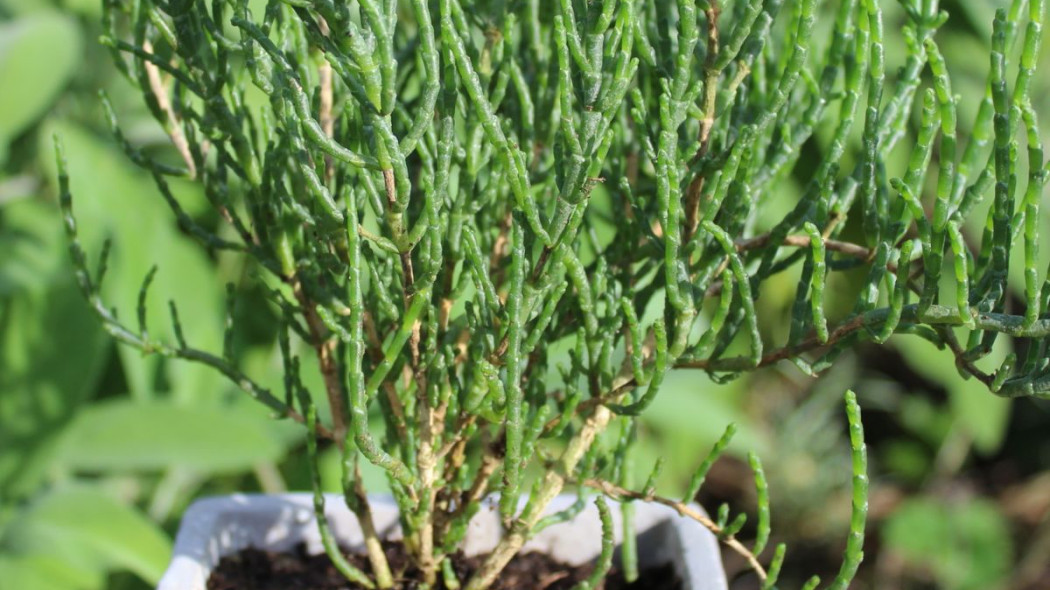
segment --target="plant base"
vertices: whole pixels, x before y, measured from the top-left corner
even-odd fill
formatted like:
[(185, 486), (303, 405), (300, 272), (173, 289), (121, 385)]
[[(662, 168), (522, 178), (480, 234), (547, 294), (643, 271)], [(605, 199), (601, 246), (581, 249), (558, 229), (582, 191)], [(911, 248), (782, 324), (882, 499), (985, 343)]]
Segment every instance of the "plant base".
[[(300, 544), (293, 552), (267, 552), (256, 549), (248, 549), (223, 558), (211, 574), (208, 583), (209, 590), (363, 590), (360, 586), (348, 582), (335, 568), (325, 554), (309, 555), (304, 544)], [(592, 572), (593, 565), (569, 566), (538, 551), (516, 556), (502, 572), (490, 590), (572, 590)], [(627, 583), (618, 569), (613, 568), (600, 586), (601, 590), (681, 590), (682, 584), (671, 563), (642, 570), (639, 579), (631, 584)], [(414, 590), (419, 588), (418, 572), (409, 567), (403, 545), (396, 540), (384, 543), (384, 550), (395, 574), (395, 590)], [(461, 582), (467, 580), (482, 563), (484, 556), (467, 557), (461, 554), (451, 556), (456, 577)], [(349, 554), (347, 559), (356, 567), (366, 572), (370, 566), (364, 554)], [(435, 590), (449, 590), (440, 579)]]
[[(186, 512), (176, 540), (172, 562), (157, 590), (205, 590), (211, 572), (222, 558), (250, 547), (271, 552), (291, 552), (302, 543), (309, 554), (323, 554), (319, 533), (313, 518), (311, 494), (289, 494), (276, 496), (240, 495), (203, 499), (193, 504)], [(639, 567), (644, 568), (670, 563), (683, 582), (682, 590), (725, 590), (727, 586), (716, 538), (696, 522), (682, 517), (669, 507), (636, 502), (634, 522), (639, 551)], [(601, 527), (596, 508), (590, 503), (574, 520), (546, 528), (526, 545), (522, 552), (538, 551), (569, 565), (583, 565), (593, 560), (600, 551)], [(489, 553), (498, 541), (502, 532), (498, 514), (492, 509), (483, 508), (472, 520), (462, 550), (467, 557)], [(363, 539), (355, 518), (338, 495), (330, 495), (325, 510), (340, 545), (352, 550), (363, 549)], [(399, 539), (398, 510), (392, 499), (374, 496), (371, 500), (376, 527), (386, 539)], [(561, 496), (549, 508), (550, 513), (563, 510), (575, 502), (575, 496)], [(613, 510), (618, 540), (621, 528), (618, 510)]]

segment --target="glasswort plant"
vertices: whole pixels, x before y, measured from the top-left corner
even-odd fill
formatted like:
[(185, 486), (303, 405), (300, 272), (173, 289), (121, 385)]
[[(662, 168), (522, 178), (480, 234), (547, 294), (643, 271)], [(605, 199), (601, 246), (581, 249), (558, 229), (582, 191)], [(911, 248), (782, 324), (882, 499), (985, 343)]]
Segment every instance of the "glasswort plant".
[[(785, 360), (813, 375), (860, 342), (911, 333), (954, 352), (957, 369), (1000, 395), (1050, 397), (1050, 285), (1037, 269), (1040, 203), (1047, 172), (1030, 91), (1044, 16), (1044, 0), (1015, 0), (995, 18), (987, 91), (967, 137), (962, 137), (950, 77), (934, 36), (947, 17), (933, 0), (899, 0), (906, 12), (904, 62), (888, 74), (879, 0), (677, 0), (519, 0), (511, 3), (482, 0), (105, 0), (106, 46), (169, 136), (181, 163), (160, 162), (124, 139), (113, 108), (103, 99), (114, 134), (134, 162), (150, 172), (182, 228), (210, 250), (238, 252), (258, 265), (279, 321), (285, 391), (272, 391), (237, 368), (230, 317), (223, 351), (199, 350), (182, 334), (174, 302), (175, 343), (160, 342), (147, 332), (144, 281), (136, 328), (120, 321), (97, 295), (105, 266), (91, 274), (79, 244), (64, 167), (60, 166), (62, 201), (80, 285), (112, 336), (143, 351), (208, 364), (281, 417), (304, 424), (315, 475), (317, 515), (328, 554), (347, 578), (371, 589), (395, 584), (372, 521), (359, 467), (362, 458), (385, 471), (401, 512), (405, 546), (425, 585), (483, 590), (536, 530), (574, 514), (543, 515), (551, 499), (569, 489), (591, 489), (630, 508), (632, 500), (660, 501), (702, 522), (750, 562), (766, 588), (773, 587), (785, 552), (780, 545), (765, 566), (759, 557), (769, 540), (769, 500), (761, 463), (751, 455), (759, 499), (757, 538), (749, 548), (736, 539), (744, 518), (708, 518), (688, 505), (735, 430), (730, 426), (677, 500), (630, 487), (622, 461), (635, 437), (634, 420), (654, 401), (669, 370), (697, 370), (723, 381)], [(345, 499), (364, 529), (371, 571), (359, 571), (342, 557), (327, 526), (316, 466), (319, 444), (342, 451)], [(506, 534), (471, 579), (457, 580), (449, 560), (482, 500), (497, 494)], [(846, 394), (853, 455), (853, 515), (844, 565), (831, 587), (846, 588), (860, 561), (867, 501), (866, 459), (856, 399)], [(784, 342), (760, 324), (757, 299), (782, 272), (799, 278)], [(194, 178), (220, 216), (216, 225), (189, 216), (169, 188), (168, 177)], [(1000, 335), (1027, 341), (1022, 354), (990, 370), (979, 365)], [(835, 311), (830, 283), (847, 270), (860, 279), (852, 310)], [(613, 534), (606, 504), (599, 500), (606, 545), (588, 587), (595, 586), (610, 564)], [(315, 354), (325, 391), (309, 391), (300, 375), (300, 354)], [(1006, 280), (1011, 264), (1023, 268), (1023, 293), (1012, 298)], [(818, 11), (834, 14), (827, 37), (814, 34)], [(622, 548), (627, 577), (636, 576), (631, 539)], [(803, 182), (796, 197), (780, 187), (791, 178)], [(369, 415), (378, 411), (383, 429), (370, 428)], [(551, 351), (555, 341), (569, 346), (567, 357)], [(903, 168), (889, 156), (904, 152)]]

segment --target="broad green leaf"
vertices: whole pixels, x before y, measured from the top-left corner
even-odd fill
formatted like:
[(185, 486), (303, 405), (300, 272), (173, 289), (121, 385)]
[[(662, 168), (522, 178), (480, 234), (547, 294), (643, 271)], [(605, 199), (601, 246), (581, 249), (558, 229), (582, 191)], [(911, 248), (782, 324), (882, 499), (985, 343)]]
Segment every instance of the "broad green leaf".
[(210, 405), (182, 406), (163, 401), (141, 402), (130, 400), (114, 400), (95, 404), (83, 411), (71, 425), (62, 442), (58, 455), (59, 462), (75, 470), (159, 470), (174, 466), (185, 467), (206, 472), (220, 472), (244, 470), (261, 461), (272, 461), (281, 458), (286, 443), (273, 435), (268, 418)]
[(0, 554), (0, 580), (3, 580), (5, 588), (31, 588), (35, 590), (96, 590), (101, 588), (102, 578), (97, 572), (84, 572), (73, 569), (63, 560), (53, 558), (49, 559), (44, 556), (14, 557)]
[[(909, 366), (924, 376), (944, 386), (949, 393), (952, 413), (958, 424), (972, 437), (975, 448), (984, 453), (993, 453), (1001, 444), (1007, 427), (1011, 405), (1010, 401), (996, 396), (988, 391), (987, 387), (975, 379), (962, 379), (955, 367), (954, 355), (948, 350), (939, 350), (919, 338), (904, 336), (890, 340), (902, 353)], [(998, 367), (1005, 357), (1005, 338), (999, 338), (988, 359), (980, 364), (985, 367)]]
[(20, 498), (29, 496), (37, 492), (50, 467), (50, 459), (55, 444), (47, 438), (39, 437), (21, 441), (16, 444), (5, 442), (3, 452), (0, 452), (0, 496), (7, 498)]
[(911, 567), (934, 575), (938, 587), (950, 590), (979, 590), (998, 587), (1009, 577), (1011, 558), (1011, 536), (1008, 523), (995, 504), (987, 500), (977, 499), (947, 503), (940, 497), (917, 497), (906, 501), (890, 516), (882, 530), (882, 537), (887, 549)]
[(680, 433), (684, 436), (712, 443), (720, 437), (730, 422), (738, 422), (738, 432), (729, 448), (740, 451), (751, 450), (758, 452), (766, 451), (765, 444), (740, 407), (741, 393), (748, 384), (742, 380), (723, 385), (712, 382), (702, 371), (690, 370), (676, 370), (666, 376), (663, 384), (652, 406), (647, 410), (642, 419), (647, 425), (667, 433)]
[(89, 19), (95, 20), (101, 16), (102, 2), (95, 2), (91, 0), (64, 0), (62, 3), (63, 8), (68, 11), (78, 13)]
[[(71, 486), (56, 490), (36, 500), (7, 531), (3, 542), (14, 554), (52, 556), (75, 563), (81, 562), (94, 563), (101, 571), (130, 570), (152, 585), (158, 581), (171, 557), (171, 540), (152, 522), (137, 510), (96, 489), (86, 486)], [(86, 561), (86, 555), (94, 558)]]
[(38, 13), (0, 24), (0, 88), (5, 89), (0, 94), (0, 144), (5, 145), (45, 112), (76, 69), (82, 52), (80, 31), (74, 21), (62, 15), (50, 13)]
[(18, 496), (33, 489), (46, 467), (51, 438), (59, 432), (94, 391), (109, 358), (110, 344), (73, 282), (56, 207), (36, 201), (26, 200), (6, 206), (0, 232), (0, 244), (9, 244), (0, 267), (0, 323), (0, 496), (7, 494)]
[(55, 8), (54, 2), (46, 0), (0, 0), (0, 9), (6, 13), (16, 16), (45, 12), (53, 12)]
[(4, 253), (0, 260), (0, 298), (13, 295), (26, 290), (38, 291), (56, 282), (68, 283), (71, 278), (70, 268), (67, 261), (68, 256), (60, 224), (61, 220), (57, 207), (35, 199), (22, 199), (0, 207), (0, 252)]

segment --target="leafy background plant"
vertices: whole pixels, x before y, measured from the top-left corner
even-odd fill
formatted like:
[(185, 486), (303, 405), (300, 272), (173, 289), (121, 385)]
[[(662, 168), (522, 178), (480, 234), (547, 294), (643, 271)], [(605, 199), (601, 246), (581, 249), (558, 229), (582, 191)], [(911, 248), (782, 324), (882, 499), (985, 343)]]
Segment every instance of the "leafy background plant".
[[(133, 142), (155, 152), (170, 149), (168, 138), (143, 109), (138, 91), (117, 77), (98, 42), (99, 5), (93, 0), (0, 0), (0, 579), (14, 587), (50, 589), (147, 588), (157, 580), (168, 559), (173, 532), (183, 508), (198, 495), (238, 490), (308, 489), (304, 443), (297, 430), (274, 420), (209, 370), (184, 364), (175, 365), (114, 346), (102, 333), (74, 286), (55, 199), (49, 137), (59, 133), (66, 145), (83, 240), (96, 253), (105, 238), (117, 235), (103, 297), (122, 310), (134, 309), (140, 282), (161, 251), (165, 258), (153, 292), (178, 300), (184, 329), (202, 346), (221, 347), (224, 284), (249, 272), (233, 257), (208, 258), (177, 226), (146, 176), (131, 166), (109, 136), (95, 91), (105, 88)], [(848, 517), (848, 451), (838, 392), (852, 386), (861, 394), (873, 464), (872, 543), (856, 587), (1035, 588), (1050, 582), (1050, 439), (1050, 405), (1034, 400), (1005, 401), (989, 395), (980, 383), (959, 379), (950, 354), (897, 336), (888, 349), (864, 348), (844, 355), (832, 371), (814, 380), (785, 365), (719, 386), (697, 372), (671, 373), (645, 421), (642, 447), (633, 460), (641, 466), (667, 456), (662, 489), (682, 489), (696, 460), (732, 421), (741, 427), (727, 458), (713, 470), (703, 499), (747, 508), (752, 501), (745, 452), (753, 449), (763, 458), (773, 495), (774, 532), (794, 547), (785, 576), (834, 571)], [(988, 63), (966, 57), (986, 55), (993, 11), (1005, 1), (944, 2), (954, 17), (938, 35), (960, 96), (982, 96)], [(245, 330), (238, 345), (242, 365), (278, 380), (280, 367), (264, 297), (250, 293), (238, 301), (237, 320)], [(787, 317), (796, 279), (785, 274), (783, 288), (764, 291), (761, 318)], [(173, 186), (189, 214), (207, 223), (211, 214), (199, 191), (188, 184)], [(903, 18), (895, 3), (884, 2), (890, 71), (901, 58), (895, 22)], [(171, 337), (162, 300), (150, 305), (157, 337)], [(324, 459), (326, 486), (339, 490), (338, 458), (334, 452)], [(1046, 96), (1050, 86), (1044, 74), (1032, 95)], [(1010, 278), (1014, 293), (1024, 293), (1023, 276)], [(1041, 227), (1050, 236), (1050, 219), (1044, 209)], [(820, 135), (803, 150), (821, 151)], [(787, 198), (801, 187), (783, 183)], [(964, 108), (959, 121), (974, 119)], [(771, 320), (764, 332), (781, 329)]]

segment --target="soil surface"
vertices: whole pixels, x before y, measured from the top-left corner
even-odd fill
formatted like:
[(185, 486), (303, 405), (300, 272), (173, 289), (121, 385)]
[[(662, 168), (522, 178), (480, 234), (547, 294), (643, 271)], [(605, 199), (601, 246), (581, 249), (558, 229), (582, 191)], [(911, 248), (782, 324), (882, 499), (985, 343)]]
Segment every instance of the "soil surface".
[[(325, 554), (307, 556), (305, 546), (301, 545), (292, 553), (278, 553), (249, 549), (223, 559), (212, 573), (207, 585), (208, 590), (358, 590), (362, 587), (345, 579), (332, 565)], [(542, 553), (528, 553), (514, 558), (490, 590), (569, 590), (589, 575), (592, 569), (591, 565), (575, 567), (561, 563)], [(669, 564), (641, 571), (639, 580), (631, 584), (624, 582), (621, 572), (614, 568), (596, 590), (680, 590), (682, 585), (672, 566)], [(385, 550), (396, 579), (395, 590), (416, 590), (419, 586), (415, 571), (410, 569), (401, 543), (385, 543)], [(454, 556), (454, 568), (460, 581), (465, 581), (480, 564), (484, 556), (469, 557)], [(365, 555), (348, 554), (349, 561), (364, 571), (369, 571)], [(445, 586), (439, 583), (438, 590), (444, 590)]]

